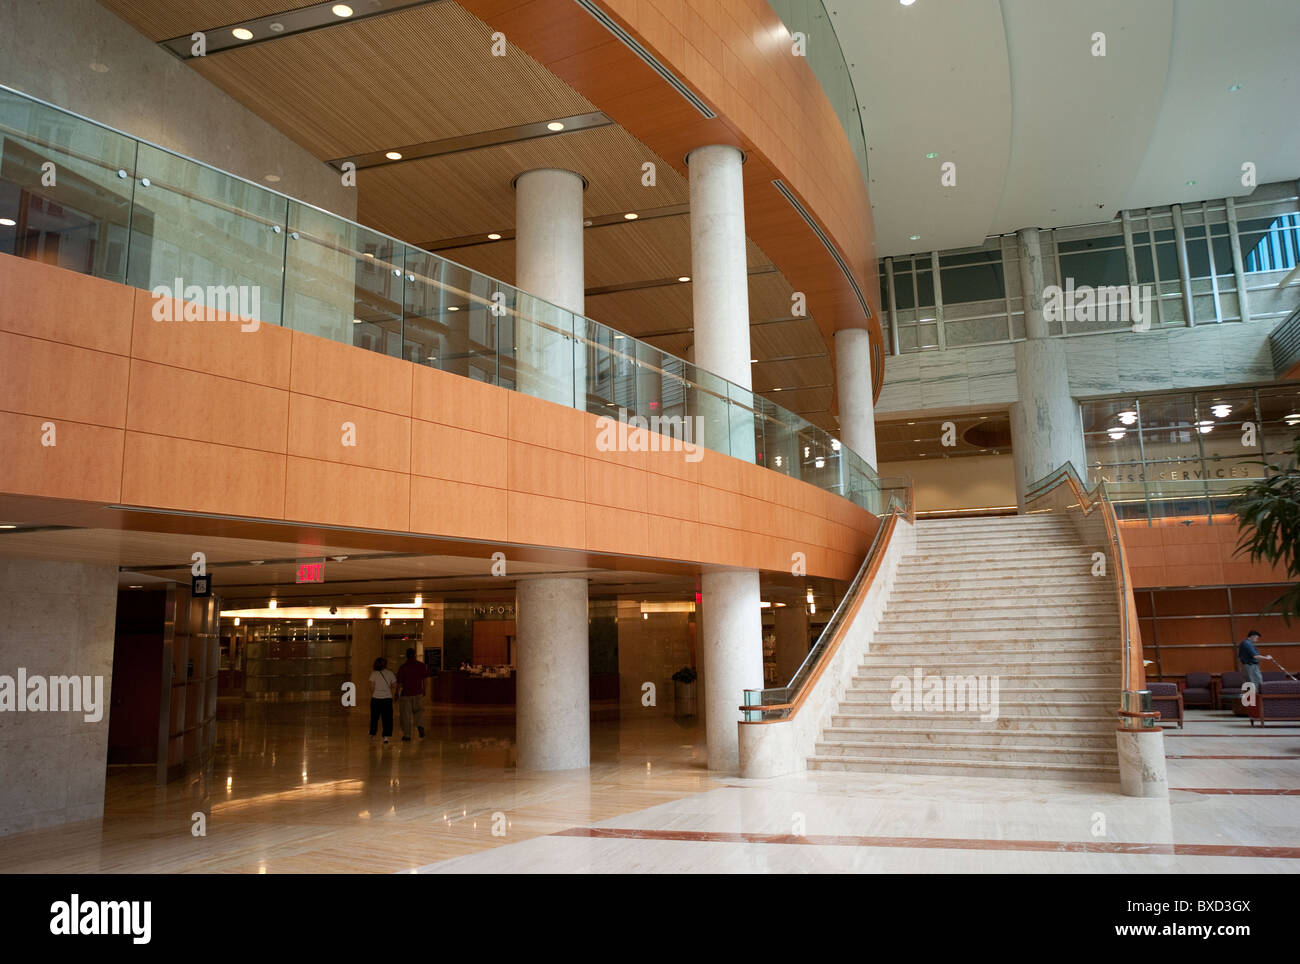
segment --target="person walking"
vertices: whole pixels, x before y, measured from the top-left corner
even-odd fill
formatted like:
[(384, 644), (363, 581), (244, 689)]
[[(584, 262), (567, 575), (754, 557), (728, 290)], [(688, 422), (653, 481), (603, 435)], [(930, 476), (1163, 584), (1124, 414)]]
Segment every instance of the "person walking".
[(423, 725), (423, 700), (425, 684), (428, 675), (427, 666), (416, 658), (415, 648), (407, 648), (406, 653), (406, 662), (398, 669), (397, 678), (401, 688), (401, 694), (399, 700), (404, 743), (411, 741), (413, 729), (417, 729), (421, 740), (426, 735)]
[(1257, 694), (1262, 683), (1262, 672), (1259, 666), (1259, 654), (1257, 646), (1261, 634), (1256, 630), (1252, 629), (1238, 647), (1238, 657), (1243, 672), (1254, 686)]
[(372, 741), (375, 738), (378, 724), (382, 717), (383, 729), (383, 744), (389, 744), (393, 729), (394, 712), (393, 711), (394, 689), (397, 685), (397, 676), (386, 669), (387, 660), (381, 656), (375, 659), (372, 672), (369, 678), (371, 689), (369, 734)]

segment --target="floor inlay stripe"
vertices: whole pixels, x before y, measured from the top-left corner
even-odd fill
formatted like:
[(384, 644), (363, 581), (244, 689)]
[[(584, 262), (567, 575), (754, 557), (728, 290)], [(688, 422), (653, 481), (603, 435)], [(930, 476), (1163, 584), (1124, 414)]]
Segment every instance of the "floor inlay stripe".
[(1300, 788), (1204, 788), (1182, 787), (1172, 787), (1169, 789), (1179, 791), (1204, 794), (1229, 794), (1252, 795), (1300, 795)]
[(1091, 841), (1009, 840), (998, 839), (766, 834), (736, 832), (577, 827), (555, 832), (552, 836), (585, 837), (602, 839), (651, 840), (799, 845), (974, 850), (1004, 850), (1073, 853), (1243, 857), (1300, 859), (1300, 847), (1147, 843)]

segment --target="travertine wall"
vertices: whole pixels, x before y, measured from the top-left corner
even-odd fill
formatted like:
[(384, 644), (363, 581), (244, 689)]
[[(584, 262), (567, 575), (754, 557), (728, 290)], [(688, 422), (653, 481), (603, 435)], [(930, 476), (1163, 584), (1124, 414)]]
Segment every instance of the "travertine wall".
[(87, 722), (83, 712), (0, 711), (0, 836), (76, 821), (103, 817), (117, 592), (116, 566), (0, 557), (0, 674), (16, 679), (22, 667), (28, 676), (87, 676), (104, 678), (98, 721)]

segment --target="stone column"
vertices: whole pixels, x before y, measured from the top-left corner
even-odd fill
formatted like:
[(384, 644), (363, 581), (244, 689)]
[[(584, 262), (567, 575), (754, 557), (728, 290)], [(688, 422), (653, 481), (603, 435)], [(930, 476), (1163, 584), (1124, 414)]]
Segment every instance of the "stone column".
[[(693, 361), (700, 368), (747, 390), (751, 387), (747, 256), (744, 217), (743, 154), (732, 146), (714, 145), (697, 148), (689, 154), (694, 335)], [(739, 767), (738, 726), (745, 689), (763, 688), (761, 612), (758, 571), (738, 569), (701, 574), (701, 651), (703, 666), (705, 728), (710, 769), (737, 771)], [(753, 463), (755, 455), (752, 419), (729, 416), (728, 407), (701, 391), (698, 412), (704, 419), (703, 444), (729, 452), (736, 457)]]
[[(21, 674), (28, 684), (14, 694), (27, 708), (20, 713), (7, 707), (0, 728), (0, 836), (103, 816), (117, 600), (117, 566), (5, 558), (0, 559), (0, 671), (16, 689)], [(51, 709), (49, 682), (53, 676), (76, 677), (80, 683), (56, 687), (62, 708), (64, 695), (79, 698), (79, 709)], [(45, 711), (38, 711), (32, 701), (32, 681), (43, 676), (46, 683)]]
[(1062, 339), (1050, 337), (1043, 310), (1044, 289), (1041, 251), (1037, 228), (1018, 231), (1021, 281), (1025, 311), (1026, 340), (1014, 345), (1018, 399), (1010, 408), (1013, 457), (1016, 469), (1018, 506), (1024, 511), (1024, 496), (1030, 486), (1069, 460), (1084, 479), (1087, 471), (1079, 405), (1070, 394), (1066, 345)]
[(585, 310), (583, 227), (583, 178), (574, 172), (557, 169), (539, 169), (525, 172), (516, 178), (516, 286), (521, 292), (519, 311), (523, 318), (516, 320), (517, 389), (531, 395), (586, 410), (585, 355), (581, 317)]
[(837, 331), (834, 336), (836, 359), (839, 418), (839, 438), (842, 443), (860, 456), (875, 470), (877, 463), (874, 422), (874, 407), (869, 332), (864, 329), (851, 328)]
[[(694, 363), (699, 367), (746, 390), (751, 388), (747, 253), (744, 217), (743, 154), (735, 147), (717, 145), (698, 148), (689, 154), (693, 313), (694, 321)], [(727, 414), (728, 406), (702, 392), (698, 411), (704, 418), (704, 444), (753, 463), (755, 450), (752, 418), (740, 413)]]
[(762, 623), (759, 575), (755, 570), (733, 569), (707, 572), (701, 575), (702, 606), (701, 617), (706, 739), (709, 769), (737, 771), (739, 766), (738, 726), (741, 716), (739, 709), (744, 700), (744, 690), (763, 689)]
[(525, 770), (558, 770), (584, 768), (590, 766), (590, 732), (587, 579), (578, 577), (547, 577), (521, 580), (517, 586), (517, 630), (516, 653), (518, 769)]

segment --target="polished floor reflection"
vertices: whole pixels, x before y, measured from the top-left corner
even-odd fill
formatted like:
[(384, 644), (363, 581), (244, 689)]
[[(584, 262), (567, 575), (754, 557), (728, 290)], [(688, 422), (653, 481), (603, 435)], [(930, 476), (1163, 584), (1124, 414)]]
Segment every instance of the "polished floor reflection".
[[(514, 768), (513, 718), (508, 714), (432, 715), (424, 742), (371, 744), (363, 721), (337, 708), (229, 703), (222, 706), (218, 751), (210, 770), (159, 789), (152, 784), (152, 768), (109, 768), (105, 819), (0, 840), (0, 872), (652, 872), (1294, 872), (1300, 866), (1300, 725), (1254, 728), (1228, 714), (1190, 710), (1186, 729), (1165, 732), (1172, 792), (1168, 801), (1123, 798), (1115, 787), (1033, 780), (813, 772), (764, 782), (707, 772), (700, 727), (666, 718), (597, 713), (592, 726), (592, 769), (565, 773), (521, 773)], [(192, 831), (202, 813), (205, 836)]]
[[(479, 711), (450, 721), (445, 714), (431, 713), (425, 739), (402, 744), (399, 728), (389, 746), (369, 741), (365, 719), (337, 707), (222, 702), (216, 755), (209, 770), (158, 789), (153, 783), (153, 767), (109, 767), (105, 819), (13, 836), (0, 840), (0, 872), (182, 872), (315, 873), (396, 872), (629, 813), (721, 784), (707, 774), (700, 727), (663, 717), (621, 719), (608, 711), (593, 714), (591, 771), (527, 774), (514, 769), (514, 715)], [(195, 814), (204, 814), (206, 836), (194, 836)]]

